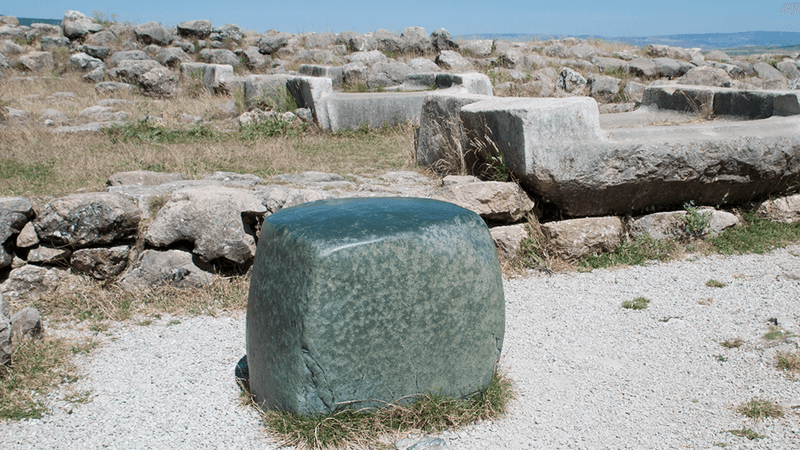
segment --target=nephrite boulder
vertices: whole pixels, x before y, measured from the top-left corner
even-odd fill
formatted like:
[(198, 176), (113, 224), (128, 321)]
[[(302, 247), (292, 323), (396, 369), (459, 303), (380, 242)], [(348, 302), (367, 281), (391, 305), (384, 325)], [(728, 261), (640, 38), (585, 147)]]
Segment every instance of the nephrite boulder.
[(477, 214), (449, 203), (419, 198), (363, 198), (322, 200), (284, 209), (266, 218), (261, 232), (250, 285), (246, 333), (250, 388), (260, 406), (302, 414), (327, 413), (342, 407), (380, 407), (414, 394), (439, 393), (460, 399), (489, 385), (502, 347), (505, 324), (505, 309), (501, 273), (494, 244), (486, 225)]

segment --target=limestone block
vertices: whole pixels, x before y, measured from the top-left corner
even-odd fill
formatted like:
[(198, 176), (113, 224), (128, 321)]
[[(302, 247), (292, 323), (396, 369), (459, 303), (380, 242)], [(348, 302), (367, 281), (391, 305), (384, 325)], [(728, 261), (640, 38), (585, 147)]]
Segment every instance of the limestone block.
[(756, 213), (760, 216), (776, 222), (791, 223), (800, 220), (800, 194), (796, 194), (791, 196), (782, 197), (765, 201), (757, 208)]
[(123, 275), (119, 281), (120, 286), (127, 290), (148, 289), (166, 285), (182, 288), (196, 288), (211, 283), (214, 279), (213, 275), (198, 268), (193, 262), (193, 258), (191, 253), (178, 250), (159, 251), (155, 250), (145, 250), (138, 261), (127, 271)]
[(513, 225), (494, 227), (490, 229), (491, 234), (497, 248), (499, 256), (507, 260), (513, 259), (516, 255), (520, 247), (522, 240), (528, 237), (528, 232), (524, 224)]
[[(590, 98), (577, 97), (560, 99), (504, 98), (491, 98), (461, 107), (460, 116), (469, 135), (478, 138), (490, 132), (491, 138), (505, 158), (505, 164), (516, 173), (533, 170), (534, 153), (545, 152), (544, 147), (555, 142), (571, 142), (602, 139), (602, 134), (599, 122), (599, 112), (596, 101)], [(546, 159), (553, 157), (542, 154)]]
[(534, 204), (523, 190), (516, 183), (508, 182), (487, 181), (474, 183), (456, 184), (443, 187), (433, 197), (433, 199), (450, 202), (470, 210), (478, 214), (487, 221), (502, 222), (509, 223), (518, 221), (532, 211)]
[(60, 248), (38, 247), (30, 250), (27, 257), (27, 261), (30, 263), (51, 265), (54, 264), (63, 264), (67, 262), (72, 252), (67, 248)]
[(71, 257), (71, 267), (77, 272), (89, 274), (96, 279), (103, 280), (118, 275), (124, 271), (127, 265), (130, 250), (130, 246), (117, 246), (109, 248), (97, 248), (77, 250)]
[(600, 218), (592, 218), (574, 219), (540, 224), (542, 230), (559, 256), (568, 261), (575, 261), (588, 254), (604, 252), (613, 252), (621, 241), (623, 230), (622, 221), (617, 217), (602, 217)]
[(41, 336), (43, 327), (40, 314), (36, 308), (28, 307), (18, 312), (11, 317), (11, 334), (14, 339), (28, 338), (33, 339), (39, 338)]
[(19, 234), (25, 226), (34, 215), (33, 206), (29, 200), (21, 197), (6, 197), (0, 199), (0, 268), (10, 266), (13, 258), (12, 244), (16, 241), (11, 241), (12, 236)]
[[(415, 142), (417, 160), (420, 165), (438, 170), (453, 169), (460, 171), (461, 167), (450, 167), (455, 163), (462, 163), (457, 157), (468, 150), (468, 138), (459, 117), (459, 112), (463, 106), (487, 99), (485, 96), (444, 91), (432, 93), (426, 97), (422, 106), (420, 125)], [(449, 167), (441, 167), (445, 164)]]
[(296, 103), (298, 107), (311, 109), (314, 118), (317, 124), (324, 129), (330, 129), (330, 121), (326, 99), (333, 95), (333, 87), (335, 83), (333, 78), (299, 77), (295, 77), (286, 81), (286, 88)]
[(266, 209), (251, 192), (240, 189), (216, 186), (209, 188), (186, 188), (174, 192), (168, 202), (159, 212), (145, 235), (145, 239), (148, 244), (157, 247), (167, 247), (181, 241), (193, 243), (193, 251), (203, 262), (210, 263), (218, 259), (223, 259), (236, 264), (247, 264), (252, 261), (256, 249), (254, 236), (248, 232), (250, 223), (245, 223), (245, 216), (264, 216)]
[(115, 242), (133, 239), (137, 235), (140, 216), (139, 211), (133, 203), (123, 196), (118, 194), (96, 192), (98, 193), (73, 194), (53, 200), (45, 205), (42, 215), (33, 223), (40, 241), (48, 243), (51, 247), (69, 246), (73, 248), (82, 248), (110, 244)]
[(284, 209), (266, 219), (253, 269), (247, 312), (247, 358), (251, 389), (260, 405), (301, 414), (329, 412), (345, 401), (352, 408), (379, 407), (408, 395), (433, 392), (460, 398), (485, 387), (490, 381), (502, 347), (505, 327), (505, 313), (501, 272), (490, 233), (478, 215), (451, 204), (412, 197), (325, 200)]

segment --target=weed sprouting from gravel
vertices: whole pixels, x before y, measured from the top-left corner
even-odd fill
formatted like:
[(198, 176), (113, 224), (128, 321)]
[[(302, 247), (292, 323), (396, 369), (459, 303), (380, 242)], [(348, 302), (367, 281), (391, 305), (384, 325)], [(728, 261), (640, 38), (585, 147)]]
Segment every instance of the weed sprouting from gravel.
[(727, 285), (728, 284), (713, 279), (709, 279), (705, 284), (707, 287), (718, 288), (726, 287)]
[(794, 374), (800, 374), (800, 353), (794, 352), (778, 352), (775, 357), (776, 361), (776, 367), (787, 372), (790, 372)]
[(728, 348), (738, 348), (742, 346), (743, 345), (743, 341), (741, 338), (737, 337), (738, 338), (731, 339), (727, 339), (725, 340), (720, 343), (723, 347)]
[(749, 428), (744, 428), (736, 430), (729, 430), (729, 432), (735, 436), (744, 437), (750, 440), (755, 440), (764, 438), (766, 436), (760, 434), (753, 430)]
[(784, 414), (784, 409), (776, 403), (769, 400), (754, 398), (750, 400), (742, 403), (735, 408), (737, 412), (749, 418), (753, 419), (757, 422), (766, 418), (773, 418), (782, 417)]
[(622, 303), (622, 307), (628, 309), (639, 310), (643, 310), (648, 308), (650, 300), (644, 297), (638, 297), (633, 300), (629, 301), (625, 301)]

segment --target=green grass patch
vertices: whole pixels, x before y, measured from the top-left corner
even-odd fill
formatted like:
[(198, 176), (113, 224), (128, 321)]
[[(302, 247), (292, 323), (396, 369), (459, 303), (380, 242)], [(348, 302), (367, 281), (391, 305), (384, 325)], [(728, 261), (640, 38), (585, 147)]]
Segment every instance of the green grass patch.
[(614, 252), (585, 256), (578, 263), (579, 268), (589, 270), (620, 265), (642, 265), (648, 262), (657, 261), (665, 261), (671, 259), (677, 248), (676, 242), (672, 240), (654, 240), (648, 236), (637, 239), (625, 239)]
[(705, 284), (707, 287), (718, 288), (726, 287), (727, 285), (728, 284), (713, 279), (709, 279)]
[(176, 144), (183, 143), (210, 142), (220, 142), (228, 137), (227, 135), (203, 126), (193, 126), (186, 129), (170, 129), (156, 125), (149, 118), (101, 129), (103, 133), (109, 138), (112, 144), (130, 142), (141, 143)]
[(643, 310), (648, 308), (650, 300), (644, 297), (638, 297), (633, 300), (623, 302), (622, 305), (623, 308), (637, 310)]
[(481, 420), (495, 418), (505, 414), (507, 402), (512, 398), (511, 382), (501, 374), (495, 374), (487, 388), (464, 400), (455, 399), (440, 395), (419, 395), (411, 404), (392, 404), (377, 410), (365, 410), (343, 409), (327, 415), (295, 415), (287, 412), (273, 410), (261, 411), (265, 425), (272, 434), (278, 437), (282, 445), (292, 445), (304, 448), (345, 448), (354, 447), (373, 448), (381, 444), (377, 441), (383, 435), (410, 430), (420, 430), (427, 433), (435, 433), (469, 424)]
[(800, 221), (792, 223), (785, 223), (773, 222), (758, 216), (752, 211), (741, 211), (745, 224), (742, 226), (729, 228), (719, 235), (709, 239), (713, 249), (722, 254), (741, 254), (752, 253), (761, 254), (790, 244), (800, 240)]
[(754, 398), (749, 401), (742, 403), (736, 407), (736, 411), (746, 417), (759, 421), (766, 418), (775, 418), (784, 416), (784, 411), (782, 407), (776, 403), (768, 400)]
[(785, 330), (778, 326), (771, 326), (768, 332), (764, 336), (764, 340), (782, 340), (794, 336), (794, 334)]
[[(17, 161), (13, 159), (0, 159), (0, 180), (5, 179), (20, 187), (26, 187), (31, 191), (37, 194), (44, 193), (47, 185), (53, 182), (56, 177), (54, 169), (55, 162), (52, 158), (44, 162), (40, 162), (26, 163)], [(27, 190), (16, 188), (11, 188), (11, 195), (18, 195), (23, 193)]]
[(41, 418), (47, 410), (44, 404), (47, 393), (64, 383), (71, 383), (77, 381), (76, 369), (69, 361), (69, 356), (73, 353), (72, 347), (62, 340), (45, 338), (40, 340), (25, 339), (13, 346), (11, 365), (7, 366), (0, 365), (0, 419), (20, 420)]

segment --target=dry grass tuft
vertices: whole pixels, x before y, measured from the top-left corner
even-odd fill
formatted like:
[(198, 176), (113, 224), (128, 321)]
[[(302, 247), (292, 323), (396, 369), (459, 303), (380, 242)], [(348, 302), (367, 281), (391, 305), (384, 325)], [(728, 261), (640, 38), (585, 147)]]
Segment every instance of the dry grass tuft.
[[(120, 321), (127, 320), (137, 314), (150, 315), (164, 312), (172, 314), (215, 315), (218, 311), (231, 310), (241, 311), (246, 309), (249, 286), (249, 278), (244, 276), (226, 278), (218, 277), (211, 283), (201, 288), (182, 289), (171, 286), (164, 286), (150, 290), (128, 291), (121, 288), (113, 282), (104, 283), (98, 282), (88, 277), (76, 276), (73, 283), (61, 283), (58, 289), (52, 294), (44, 296), (29, 303), (52, 321), (82, 321), (89, 320), (96, 323), (108, 320)], [(23, 307), (29, 305), (21, 304), (16, 306)]]

